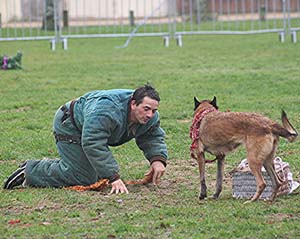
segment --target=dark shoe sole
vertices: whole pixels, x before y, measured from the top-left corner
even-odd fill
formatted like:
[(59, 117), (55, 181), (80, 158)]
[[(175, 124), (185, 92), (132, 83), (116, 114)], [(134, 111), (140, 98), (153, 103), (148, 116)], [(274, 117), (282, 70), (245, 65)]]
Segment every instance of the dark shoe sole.
[(3, 188), (6, 189), (13, 189), (14, 187), (22, 185), (25, 180), (25, 171), (26, 163), (25, 163), (23, 164), (22, 164), (20, 168), (19, 168), (11, 175), (8, 178), (4, 184)]

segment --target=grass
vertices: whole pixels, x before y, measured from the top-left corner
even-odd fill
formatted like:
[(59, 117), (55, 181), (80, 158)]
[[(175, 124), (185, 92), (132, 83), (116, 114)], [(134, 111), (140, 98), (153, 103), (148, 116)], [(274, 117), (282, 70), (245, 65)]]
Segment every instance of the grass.
[[(251, 204), (243, 205), (244, 200), (237, 200), (232, 198), (230, 171), (245, 157), (245, 152), (242, 148), (227, 156), (225, 170), (224, 189), (219, 200), (198, 201), (199, 178), (196, 163), (189, 157), (189, 127), (192, 119), (193, 97), (196, 96), (200, 99), (211, 99), (216, 95), (220, 110), (243, 111), (256, 111), (280, 122), (280, 112), (282, 108), (287, 112), (290, 120), (299, 132), (300, 126), (299, 109), (300, 97), (299, 93), (300, 85), (299, 76), (300, 53), (299, 45), (288, 42), (280, 43), (274, 34), (244, 36), (192, 36), (183, 38), (184, 47), (178, 48), (172, 40), (169, 48), (164, 48), (161, 38), (134, 38), (127, 49), (114, 48), (124, 44), (126, 39), (83, 39), (69, 40), (69, 48), (66, 52), (61, 49), (50, 51), (48, 41), (1, 42), (0, 54), (15, 55), (18, 49), (24, 51), (23, 70), (13, 71), (0, 71), (0, 90), (1, 94), (0, 115), (0, 179), (1, 183), (24, 160), (33, 158), (38, 159), (45, 157), (54, 158), (58, 157), (51, 132), (54, 113), (60, 105), (91, 90), (117, 88), (133, 88), (149, 82), (159, 90), (162, 100), (160, 105), (161, 123), (166, 132), (166, 139), (170, 157), (167, 169), (159, 188), (152, 185), (129, 187), (130, 195), (108, 195), (108, 191), (100, 192), (77, 192), (60, 189), (41, 189), (31, 188), (8, 191), (0, 190), (0, 229), (2, 238), (285, 238), (296, 238), (300, 237), (299, 214), (300, 201), (299, 193), (280, 197), (272, 204), (262, 201)], [(141, 178), (148, 168), (148, 164), (132, 141), (125, 145), (112, 149), (120, 165), (123, 179)], [(298, 179), (300, 165), (299, 158), (300, 141), (290, 144), (281, 139), (277, 155), (290, 164), (294, 179)], [(214, 192), (216, 164), (208, 164), (207, 169), (207, 179), (209, 194)]]

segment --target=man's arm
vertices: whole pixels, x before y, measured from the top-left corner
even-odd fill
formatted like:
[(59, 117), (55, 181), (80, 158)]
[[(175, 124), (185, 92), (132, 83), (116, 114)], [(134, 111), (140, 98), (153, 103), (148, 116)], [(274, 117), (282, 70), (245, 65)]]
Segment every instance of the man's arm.
[(92, 112), (88, 115), (86, 115), (82, 130), (82, 146), (85, 153), (89, 161), (100, 176), (104, 178), (109, 178), (110, 182), (118, 180), (120, 178), (118, 174), (119, 170), (118, 164), (109, 148), (108, 143), (108, 139), (113, 131), (114, 125), (113, 121), (109, 115)]
[(164, 173), (167, 164), (167, 160), (168, 156), (167, 147), (164, 140), (165, 136), (165, 133), (161, 127), (157, 117), (155, 122), (147, 131), (142, 134), (137, 136), (136, 141), (138, 146), (143, 152), (145, 156), (151, 164), (149, 172), (144, 176), (151, 175), (151, 179), (154, 184), (158, 184), (161, 177)]
[(109, 116), (105, 115), (93, 115), (89, 117), (87, 115), (83, 128), (82, 139), (82, 143), (83, 149), (87, 157), (92, 165), (101, 177), (108, 178), (111, 184), (112, 188), (110, 193), (128, 193), (126, 186), (120, 178), (118, 171), (119, 171), (119, 167), (117, 162), (113, 156), (108, 146), (108, 139), (110, 135), (113, 130), (113, 120)]
[(136, 143), (138, 146), (143, 152), (145, 156), (149, 161), (151, 163), (155, 161), (161, 161), (166, 167), (168, 155), (167, 148), (165, 141), (165, 134), (164, 130), (160, 127), (160, 122), (157, 116), (153, 123), (152, 121), (152, 125), (146, 130), (142, 130), (141, 129), (142, 133), (138, 132), (136, 138)]

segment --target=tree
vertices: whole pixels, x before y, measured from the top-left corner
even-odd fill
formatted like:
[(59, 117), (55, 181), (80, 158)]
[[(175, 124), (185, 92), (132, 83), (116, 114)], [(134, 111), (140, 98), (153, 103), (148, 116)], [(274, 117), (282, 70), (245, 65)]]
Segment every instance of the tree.
[(42, 29), (45, 30), (55, 30), (55, 15), (54, 4), (54, 0), (46, 0), (46, 4), (45, 5), (43, 21), (42, 25)]

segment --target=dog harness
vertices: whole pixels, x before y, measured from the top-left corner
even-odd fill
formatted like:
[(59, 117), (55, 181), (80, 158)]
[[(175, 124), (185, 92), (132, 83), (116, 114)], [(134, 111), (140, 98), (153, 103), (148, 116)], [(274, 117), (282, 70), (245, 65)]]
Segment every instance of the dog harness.
[[(194, 116), (191, 127), (190, 128), (190, 137), (192, 140), (192, 142), (190, 146), (190, 154), (193, 159), (197, 159), (197, 157), (195, 155), (195, 150), (197, 147), (197, 141), (200, 137), (200, 133), (199, 131), (201, 122), (205, 115), (206, 116), (208, 113), (213, 112), (218, 110), (214, 108), (209, 108), (211, 109), (207, 109), (200, 111)], [(212, 162), (210, 161), (205, 161), (208, 162)]]

